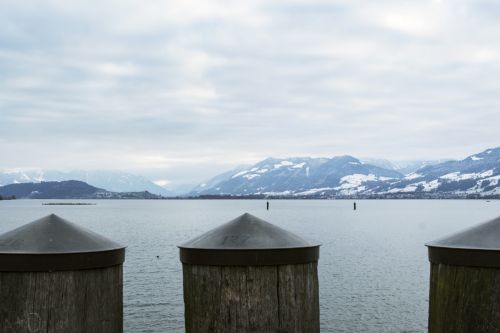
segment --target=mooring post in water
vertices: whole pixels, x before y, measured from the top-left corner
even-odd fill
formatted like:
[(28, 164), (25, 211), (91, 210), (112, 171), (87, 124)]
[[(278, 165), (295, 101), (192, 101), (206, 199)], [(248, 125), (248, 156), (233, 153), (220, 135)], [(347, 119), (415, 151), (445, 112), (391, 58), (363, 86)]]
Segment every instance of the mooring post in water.
[(232, 332), (260, 332), (315, 333), (319, 332), (319, 305), (317, 263), (319, 258), (319, 244), (312, 244), (289, 232), (249, 214), (245, 214), (180, 246), (180, 257), (183, 267), (185, 313), (185, 327), (187, 333)]
[(64, 332), (79, 333), (123, 333), (123, 290), (122, 267), (125, 257), (125, 248), (121, 245), (52, 214), (6, 233), (0, 236), (0, 333), (60, 333)]
[(442, 239), (427, 243), (431, 266), (430, 283), (428, 332), (433, 333), (449, 332), (462, 333), (478, 332), (479, 333), (500, 332), (500, 218), (493, 220)]

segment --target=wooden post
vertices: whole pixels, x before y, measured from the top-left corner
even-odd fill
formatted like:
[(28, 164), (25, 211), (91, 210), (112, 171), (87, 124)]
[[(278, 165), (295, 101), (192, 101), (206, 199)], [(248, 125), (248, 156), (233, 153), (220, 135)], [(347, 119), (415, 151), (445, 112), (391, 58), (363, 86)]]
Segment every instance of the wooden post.
[(183, 267), (185, 315), (186, 333), (233, 332), (261, 332), (314, 333), (319, 332), (319, 300), (317, 266), (319, 255), (319, 245), (306, 242), (299, 237), (249, 214), (245, 214), (180, 246), (180, 257)]
[(54, 215), (50, 215), (4, 234), (0, 236), (0, 333), (123, 333), (123, 291), (122, 266), (125, 256), (124, 247), (110, 240), (58, 217)]
[(478, 333), (500, 332), (500, 217), (494, 220), (442, 239), (428, 243), (429, 253), (429, 259), (431, 263), (429, 309), (429, 333), (440, 333), (444, 332), (467, 333), (473, 332)]

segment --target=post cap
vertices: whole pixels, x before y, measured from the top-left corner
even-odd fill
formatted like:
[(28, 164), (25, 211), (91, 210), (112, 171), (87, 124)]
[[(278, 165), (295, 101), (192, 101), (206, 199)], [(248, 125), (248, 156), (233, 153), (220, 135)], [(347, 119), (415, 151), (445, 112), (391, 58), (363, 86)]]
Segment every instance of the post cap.
[(467, 229), (443, 238), (427, 243), (430, 262), (460, 266), (493, 267), (500, 267), (500, 217), (490, 221)]
[(52, 271), (88, 269), (118, 265), (123, 263), (125, 258), (125, 247), (96, 233), (61, 218), (54, 214), (47, 216), (0, 235), (0, 271)]
[(318, 261), (319, 255), (319, 244), (312, 244), (292, 233), (247, 213), (238, 217), (179, 246), (181, 262), (189, 264), (231, 266), (231, 265), (252, 266), (294, 264)]

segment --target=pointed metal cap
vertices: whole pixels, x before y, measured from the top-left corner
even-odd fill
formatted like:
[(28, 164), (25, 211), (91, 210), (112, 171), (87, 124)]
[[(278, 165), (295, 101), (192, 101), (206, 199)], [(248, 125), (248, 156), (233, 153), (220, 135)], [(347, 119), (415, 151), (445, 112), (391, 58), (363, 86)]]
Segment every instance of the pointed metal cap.
[(185, 243), (179, 246), (181, 262), (189, 264), (206, 265), (215, 265), (228, 266), (233, 265), (250, 266), (295, 264), (319, 261), (319, 244), (311, 244), (294, 234), (247, 213), (237, 218)]
[(87, 269), (112, 266), (122, 264), (125, 257), (125, 247), (98, 234), (72, 223), (53, 214), (52, 214), (0, 235), (0, 271), (51, 271)]
[(433, 241), (426, 244), (428, 248), (430, 262), (460, 266), (493, 267), (500, 267), (500, 217), (493, 220), (465, 230), (444, 238)]

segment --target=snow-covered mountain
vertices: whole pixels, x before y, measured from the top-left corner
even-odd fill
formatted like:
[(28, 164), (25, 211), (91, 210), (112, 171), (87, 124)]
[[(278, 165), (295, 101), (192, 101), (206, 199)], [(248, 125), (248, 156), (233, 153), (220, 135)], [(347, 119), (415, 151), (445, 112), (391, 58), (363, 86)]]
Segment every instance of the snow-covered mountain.
[(26, 183), (46, 181), (55, 181), (76, 180), (85, 182), (93, 186), (114, 192), (132, 192), (147, 191), (155, 194), (167, 196), (172, 194), (171, 192), (143, 177), (119, 171), (100, 170), (86, 171), (82, 170), (66, 171), (31, 169), (16, 169), (14, 170), (8, 170), (0, 171), (0, 186), (9, 184)]
[(215, 178), (210, 182), (199, 186), (190, 194), (195, 195), (221, 194), (240, 195), (254, 194), (275, 195), (307, 195), (333, 193), (347, 195), (355, 193), (368, 185), (372, 186), (380, 182), (384, 182), (390, 179), (398, 180), (404, 177), (401, 173), (368, 164), (364, 164), (354, 157), (348, 156), (340, 156), (332, 158), (295, 158), (281, 159), (269, 158), (242, 170), (226, 173)]
[(428, 193), (456, 195), (462, 196), (471, 195), (500, 195), (500, 188), (499, 184), (500, 174), (500, 147), (489, 149), (478, 154), (472, 155), (462, 160), (456, 161), (449, 161), (421, 168), (414, 172), (405, 176), (403, 179), (390, 183), (384, 188), (379, 189), (379, 193)]
[(404, 174), (395, 170), (394, 165), (383, 167), (363, 162), (351, 156), (344, 156), (329, 158), (295, 158), (281, 159), (269, 158), (249, 167), (229, 171), (195, 188), (190, 195), (259, 195), (284, 196), (359, 197), (440, 197), (493, 196), (500, 196), (500, 146), (458, 161), (449, 161), (428, 165), (430, 162), (421, 162), (425, 165), (410, 173)]

